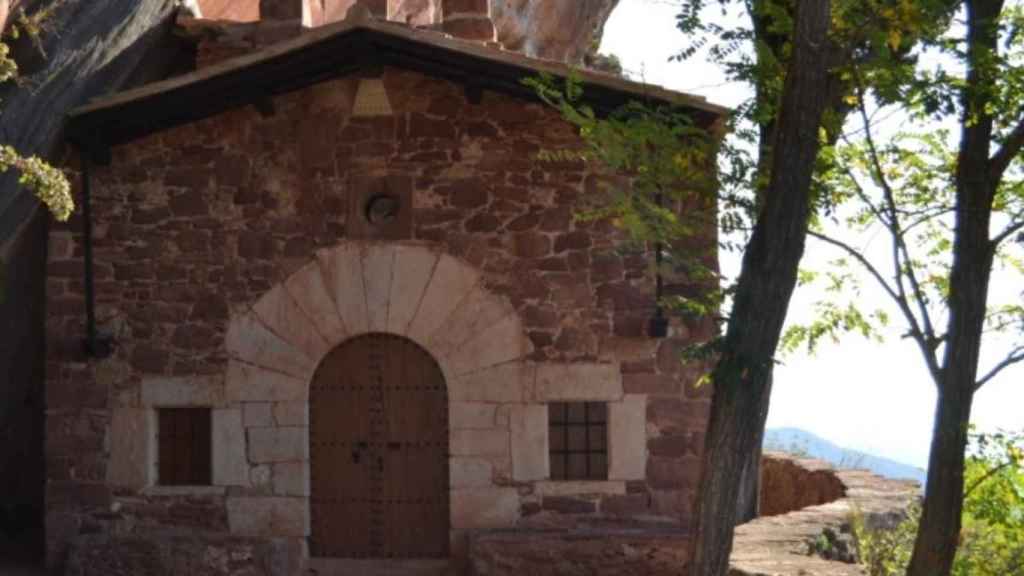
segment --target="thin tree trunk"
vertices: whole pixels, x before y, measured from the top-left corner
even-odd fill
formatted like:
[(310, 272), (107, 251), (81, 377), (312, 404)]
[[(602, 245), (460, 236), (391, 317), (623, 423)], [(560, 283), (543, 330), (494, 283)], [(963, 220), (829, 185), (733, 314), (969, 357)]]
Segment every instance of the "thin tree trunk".
[(773, 359), (797, 278), (798, 265), (803, 253), (811, 208), (810, 185), (820, 145), (819, 130), (828, 99), (826, 87), (830, 82), (828, 34), (831, 15), (831, 1), (804, 1), (797, 6), (793, 49), (774, 134), (770, 177), (764, 195), (763, 207), (745, 254), (735, 300), (720, 359), (713, 372), (714, 390), (709, 429), (707, 433), (700, 490), (695, 513), (697, 523), (689, 574), (693, 576), (724, 576), (728, 570), (742, 474), (751, 454), (758, 452), (765, 423), (772, 383)]
[(985, 110), (990, 100), (989, 85), (983, 62), (997, 51), (998, 33), (996, 26), (1003, 0), (967, 0), (968, 79), (963, 98), (964, 114), (956, 177), (956, 220), (951, 274), (946, 345), (938, 389), (938, 404), (929, 460), (929, 470), (920, 524), (907, 576), (949, 576), (958, 546), (964, 495), (964, 461), (971, 407), (975, 390), (994, 248), (990, 236), (990, 222), (996, 185), (988, 168), (993, 131), (993, 120)]
[(964, 479), (964, 453), (967, 443), (967, 430), (973, 393), (949, 395), (940, 390), (938, 397), (934, 431), (931, 446), (925, 499), (911, 563), (907, 572), (908, 576), (932, 576), (949, 575), (958, 546), (962, 510)]

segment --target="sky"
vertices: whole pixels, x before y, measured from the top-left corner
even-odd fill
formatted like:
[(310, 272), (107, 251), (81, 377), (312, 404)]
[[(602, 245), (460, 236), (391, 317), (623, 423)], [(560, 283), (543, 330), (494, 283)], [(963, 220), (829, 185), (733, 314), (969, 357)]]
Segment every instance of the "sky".
[[(894, 325), (881, 344), (851, 335), (837, 344), (822, 344), (813, 356), (801, 352), (782, 358), (783, 365), (777, 367), (767, 427), (798, 427), (841, 445), (925, 468), (934, 418), (936, 392), (919, 352), (909, 339), (900, 338), (898, 318), (893, 310)], [(668, 62), (669, 57), (684, 45), (684, 37), (675, 27), (676, 8), (670, 0), (622, 0), (607, 23), (600, 51), (618, 56), (628, 74), (635, 79), (706, 97), (710, 102), (735, 107), (747, 98), (747, 86), (727, 83), (718, 69), (698, 58), (685, 62)], [(1024, 429), (1024, 363), (1004, 371), (976, 394), (971, 420), (980, 430)], [(798, 321), (814, 317), (813, 303), (819, 295), (807, 289), (798, 289), (791, 303), (789, 318)], [(814, 269), (838, 254), (820, 244), (809, 241), (802, 266)], [(1020, 293), (1019, 278), (993, 277), (992, 294), (1004, 300)], [(884, 296), (865, 279), (860, 297), (865, 307), (888, 306)], [(983, 350), (982, 373), (999, 358), (992, 355), (1004, 342), (989, 342)], [(738, 256), (722, 254), (722, 271), (735, 274), (739, 267)], [(864, 245), (870, 250), (885, 239), (867, 238)]]

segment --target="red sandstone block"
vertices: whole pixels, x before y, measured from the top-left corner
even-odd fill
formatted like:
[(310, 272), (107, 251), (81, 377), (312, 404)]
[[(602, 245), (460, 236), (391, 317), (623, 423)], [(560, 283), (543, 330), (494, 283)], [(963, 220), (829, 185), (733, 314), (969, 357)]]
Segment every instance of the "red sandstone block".
[(600, 509), (603, 514), (620, 517), (630, 517), (648, 514), (650, 511), (650, 497), (646, 494), (628, 494), (624, 495), (614, 495), (603, 498), (600, 503)]
[(529, 232), (514, 235), (514, 254), (519, 257), (524, 258), (540, 258), (549, 254), (551, 249), (551, 240), (544, 234)]
[(555, 238), (554, 251), (558, 253), (568, 250), (583, 250), (591, 247), (591, 236), (585, 231), (576, 231), (560, 235)]
[(680, 433), (651, 439), (647, 442), (649, 454), (656, 457), (676, 458), (686, 456), (696, 456), (700, 451), (695, 449), (695, 441), (693, 437), (698, 433)]
[(142, 208), (138, 208), (132, 211), (131, 223), (138, 225), (149, 225), (161, 222), (172, 216), (170, 210), (165, 207), (150, 208), (152, 209)]
[(567, 514), (591, 514), (596, 512), (596, 504), (594, 501), (567, 497), (545, 497), (542, 501), (542, 509)]
[(487, 15), (489, 12), (489, 4), (490, 0), (441, 0), (442, 4), (442, 10), (443, 16), (447, 18), (449, 15), (463, 13), (471, 13)]
[(702, 400), (689, 400), (676, 397), (653, 396), (648, 399), (647, 410), (647, 421), (663, 430), (669, 429), (690, 430), (703, 430), (709, 417), (710, 403)]
[(530, 212), (514, 219), (506, 225), (506, 229), (512, 232), (521, 232), (530, 230), (536, 228), (540, 221), (540, 216), (535, 212)]
[(573, 219), (573, 208), (567, 207), (559, 207), (547, 210), (543, 213), (540, 225), (541, 230), (547, 232), (561, 232), (567, 230), (570, 226)]
[(409, 118), (408, 133), (408, 137), (417, 138), (453, 139), (457, 135), (454, 124), (448, 119), (441, 119), (431, 118), (421, 114), (411, 114)]
[(527, 334), (536, 351), (549, 347), (553, 344), (554, 340), (550, 333), (537, 331), (531, 331)]
[(652, 456), (647, 461), (647, 480), (652, 489), (659, 490), (676, 490), (691, 491), (696, 489), (700, 481), (701, 459), (694, 457), (668, 458)]
[(130, 362), (134, 370), (142, 373), (153, 374), (159, 374), (164, 372), (170, 361), (169, 353), (162, 347), (157, 347), (144, 343), (135, 345), (130, 354)]
[(540, 260), (535, 264), (538, 270), (549, 272), (568, 272), (570, 268), (567, 257), (549, 257)]
[(643, 373), (623, 374), (623, 389), (626, 394), (662, 394), (666, 395), (679, 394), (682, 388), (680, 380), (672, 375)]
[(501, 227), (501, 220), (490, 214), (483, 213), (475, 216), (466, 221), (465, 226), (466, 231), (472, 233), (488, 233), (493, 232)]

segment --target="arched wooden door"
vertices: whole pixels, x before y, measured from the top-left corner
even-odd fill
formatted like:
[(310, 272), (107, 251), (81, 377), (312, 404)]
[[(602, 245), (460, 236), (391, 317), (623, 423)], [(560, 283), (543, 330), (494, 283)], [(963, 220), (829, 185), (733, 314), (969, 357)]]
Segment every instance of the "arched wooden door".
[(351, 339), (328, 354), (316, 371), (310, 388), (311, 555), (315, 557), (358, 558), (438, 558), (448, 556), (449, 532), (448, 406), (446, 386), (441, 370), (430, 354), (405, 337), (383, 334), (372, 334)]

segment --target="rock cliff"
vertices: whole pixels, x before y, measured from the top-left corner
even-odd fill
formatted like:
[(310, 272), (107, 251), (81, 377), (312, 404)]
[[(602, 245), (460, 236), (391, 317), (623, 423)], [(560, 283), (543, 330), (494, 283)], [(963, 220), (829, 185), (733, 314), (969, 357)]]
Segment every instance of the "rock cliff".
[(600, 39), (604, 25), (619, 0), (576, 0), (568, 2), (556, 2), (540, 0), (492, 0), (492, 16), (498, 31), (499, 40), (509, 49), (522, 51), (531, 56), (573, 62), (579, 62), (587, 52), (595, 48)]
[[(576, 0), (566, 1), (536, 0), (491, 0), (491, 14), (497, 29), (498, 39), (506, 48), (523, 52), (530, 56), (561, 61), (578, 62), (598, 43), (605, 23), (620, 0)], [(253, 21), (259, 19), (259, 0), (198, 0), (203, 19), (239, 21)], [(417, 26), (429, 26), (439, 22), (441, 0), (392, 0), (388, 12), (390, 18)], [(350, 6), (358, 0), (309, 0), (308, 12), (321, 15), (324, 23), (342, 19)]]

